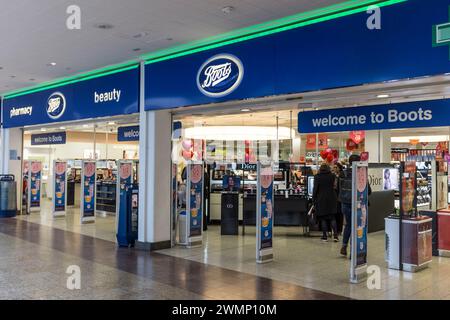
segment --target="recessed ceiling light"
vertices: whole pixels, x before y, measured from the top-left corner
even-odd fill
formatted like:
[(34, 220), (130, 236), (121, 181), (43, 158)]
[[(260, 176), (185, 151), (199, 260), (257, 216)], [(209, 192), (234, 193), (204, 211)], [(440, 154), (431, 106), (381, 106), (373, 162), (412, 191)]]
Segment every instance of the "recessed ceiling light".
[(391, 96), (388, 94), (381, 94), (377, 95), (377, 98), (381, 99), (384, 98), (388, 98)]
[(236, 9), (232, 6), (226, 6), (221, 9), (221, 11), (225, 14), (229, 14)]
[(97, 27), (95, 28), (106, 30), (114, 28), (115, 27), (111, 24), (107, 23), (97, 23), (99, 24), (95, 24), (94, 27)]
[(48, 131), (46, 130), (48, 129), (44, 128), (39, 129), (43, 132)]
[(149, 33), (144, 31), (133, 35), (132, 37), (136, 39), (137, 39), (148, 36)]
[(88, 124), (84, 124), (83, 127), (86, 128), (90, 126)]
[(108, 125), (113, 125), (117, 124), (113, 121), (109, 122), (108, 121)]
[(51, 62), (46, 65), (48, 66), (56, 66), (56, 62)]
[(64, 130), (67, 128), (63, 126), (62, 126), (60, 127), (59, 128), (59, 129)]
[(241, 109), (241, 112), (249, 112), (252, 110), (249, 108), (245, 108)]

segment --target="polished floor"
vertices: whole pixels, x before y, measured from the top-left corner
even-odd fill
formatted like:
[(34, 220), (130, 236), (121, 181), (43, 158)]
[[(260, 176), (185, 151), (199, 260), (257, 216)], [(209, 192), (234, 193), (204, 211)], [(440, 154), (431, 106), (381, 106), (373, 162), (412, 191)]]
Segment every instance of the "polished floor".
[(416, 273), (411, 273), (388, 269), (384, 260), (384, 249), (385, 243), (384, 232), (369, 234), (368, 264), (378, 266), (381, 272), (381, 288), (369, 290), (366, 281), (359, 284), (350, 284), (349, 279), (350, 260), (340, 256), (339, 251), (341, 247), (340, 243), (329, 242), (325, 243), (321, 242), (319, 237), (304, 237), (299, 227), (275, 227), (274, 244), (274, 261), (261, 265), (255, 263), (256, 238), (255, 233), (255, 228), (246, 227), (246, 236), (220, 236), (220, 226), (209, 226), (208, 231), (204, 233), (204, 245), (200, 248), (187, 249), (179, 247), (158, 251), (165, 254), (186, 259), (272, 279), (355, 299), (450, 299), (450, 258), (434, 257), (429, 268)]
[[(86, 299), (90, 300), (111, 299), (236, 299), (308, 299), (346, 299), (343, 297), (284, 282), (172, 256), (126, 248), (118, 248), (114, 242), (109, 241), (28, 221), (21, 218), (0, 219), (0, 299)], [(68, 276), (67, 268), (74, 265), (80, 268), (81, 290), (68, 290), (67, 285)]]
[[(430, 268), (416, 273), (410, 273), (387, 269), (384, 260), (384, 232), (369, 235), (369, 265), (377, 265), (381, 271), (381, 288), (370, 290), (365, 282), (356, 285), (349, 283), (349, 260), (339, 256), (340, 243), (323, 243), (316, 237), (302, 237), (300, 228), (275, 227), (274, 262), (260, 265), (255, 263), (255, 228), (247, 227), (245, 236), (220, 236), (220, 227), (211, 225), (205, 234), (203, 247), (189, 249), (178, 247), (159, 251), (151, 254), (133, 249), (118, 249), (115, 243), (114, 217), (98, 217), (95, 223), (84, 225), (80, 223), (78, 209), (70, 210), (66, 217), (53, 219), (44, 206), (41, 213), (34, 213), (28, 216), (19, 216), (15, 219), (0, 220), (0, 288), (14, 282), (16, 277), (30, 280), (31, 287), (24, 284), (24, 291), (16, 290), (18, 286), (0, 292), (0, 298), (39, 298), (39, 289), (35, 295), (32, 288), (41, 289), (40, 282), (45, 282), (42, 298), (80, 298), (84, 296), (91, 298), (132, 299), (254, 299), (258, 298), (279, 299), (336, 299), (341, 298), (364, 299), (450, 299), (450, 258), (434, 257)], [(70, 263), (83, 266), (82, 290), (74, 292), (65, 290), (65, 269)], [(39, 279), (42, 275), (44, 279), (53, 278), (47, 282)], [(24, 271), (8, 273), (8, 270)], [(27, 277), (20, 277), (24, 272)]]
[(105, 240), (114, 242), (116, 241), (115, 228), (116, 221), (114, 216), (108, 215), (97, 215), (96, 219), (96, 223), (81, 224), (80, 209), (79, 207), (69, 207), (66, 216), (54, 218), (51, 212), (51, 208), (52, 204), (51, 200), (43, 198), (41, 202), (41, 211), (33, 212), (29, 215), (20, 215), (16, 217), (19, 219), (24, 220), (59, 229), (73, 232)]

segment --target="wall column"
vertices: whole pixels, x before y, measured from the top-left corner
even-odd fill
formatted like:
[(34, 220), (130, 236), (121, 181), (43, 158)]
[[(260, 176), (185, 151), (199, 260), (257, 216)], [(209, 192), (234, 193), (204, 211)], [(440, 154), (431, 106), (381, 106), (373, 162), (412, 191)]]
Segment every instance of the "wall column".
[(374, 131), (366, 131), (365, 146), (365, 151), (369, 152), (369, 163), (389, 163), (391, 160), (391, 134), (389, 130), (376, 130)]
[(165, 110), (145, 112), (145, 65), (142, 61), (140, 75), (140, 100), (139, 100), (140, 112), (139, 168), (139, 204), (138, 241), (136, 245), (137, 249), (150, 250), (156, 250), (171, 247), (171, 179), (171, 143), (172, 121), (170, 112)]

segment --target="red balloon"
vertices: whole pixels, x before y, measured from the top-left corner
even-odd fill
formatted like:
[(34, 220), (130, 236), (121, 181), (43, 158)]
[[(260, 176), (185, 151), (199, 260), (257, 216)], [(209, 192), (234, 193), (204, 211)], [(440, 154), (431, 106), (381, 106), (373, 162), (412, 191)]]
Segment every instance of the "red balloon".
[(191, 160), (193, 155), (193, 153), (194, 152), (190, 151), (183, 150), (182, 153), (183, 158), (186, 160)]
[(320, 155), (323, 160), (327, 159), (328, 154), (329, 153), (324, 150), (320, 152)]
[(333, 154), (330, 153), (329, 155), (328, 153), (327, 160), (329, 163), (333, 162), (334, 158)]

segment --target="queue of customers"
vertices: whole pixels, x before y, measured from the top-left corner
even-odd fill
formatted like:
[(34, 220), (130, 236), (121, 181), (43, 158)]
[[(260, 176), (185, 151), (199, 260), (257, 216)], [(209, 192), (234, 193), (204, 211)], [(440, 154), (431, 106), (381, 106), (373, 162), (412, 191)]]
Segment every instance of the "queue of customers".
[[(347, 249), (351, 235), (352, 195), (352, 163), (360, 161), (360, 155), (351, 155), (349, 159), (349, 167), (345, 170), (341, 163), (336, 163), (332, 170), (328, 163), (323, 163), (320, 168), (314, 179), (313, 200), (315, 215), (319, 222), (323, 233), (321, 241), (328, 242), (328, 231), (331, 226), (334, 241), (339, 243), (339, 234), (342, 232), (343, 218), (345, 219), (345, 226), (343, 229), (343, 235), (342, 246), (340, 252), (342, 256), (347, 256)], [(369, 187), (369, 195), (371, 192), (370, 185)]]

